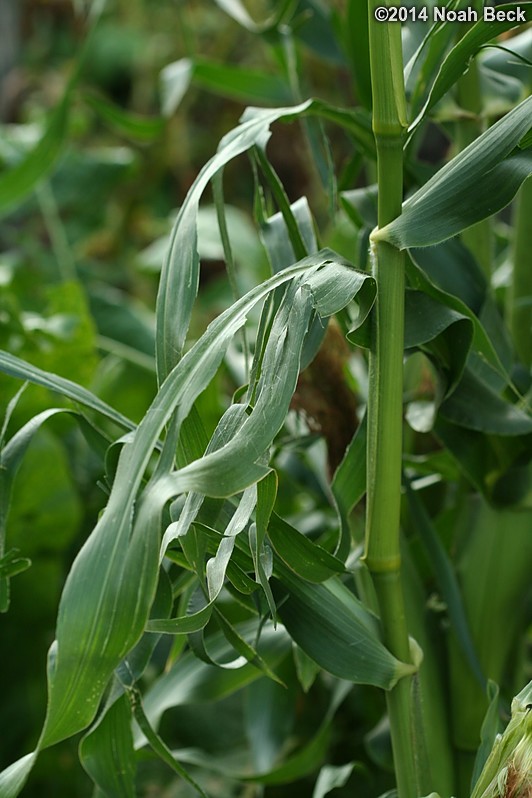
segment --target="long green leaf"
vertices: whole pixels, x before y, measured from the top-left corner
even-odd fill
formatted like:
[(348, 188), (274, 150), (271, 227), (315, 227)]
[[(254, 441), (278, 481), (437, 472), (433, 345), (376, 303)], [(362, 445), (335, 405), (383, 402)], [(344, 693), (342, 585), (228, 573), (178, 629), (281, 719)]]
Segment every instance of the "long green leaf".
[(381, 643), (378, 635), (376, 619), (336, 577), (321, 584), (309, 584), (287, 571), (283, 571), (282, 583), (276, 582), (274, 594), (277, 598), (279, 615), (295, 642), (314, 660), (323, 668), (338, 677), (357, 683), (371, 684), (386, 689), (391, 689), (402, 676), (412, 672), (414, 667), (398, 661)]
[(319, 100), (310, 100), (290, 108), (264, 109), (248, 109), (242, 118), (241, 124), (222, 139), (216, 154), (201, 170), (181, 207), (170, 237), (169, 249), (162, 269), (157, 302), (157, 368), (160, 382), (162, 382), (181, 356), (190, 320), (190, 316), (197, 291), (199, 276), (199, 258), (197, 250), (197, 213), (201, 197), (210, 180), (232, 159), (257, 145), (264, 146), (269, 134), (269, 126), (282, 118), (288, 121), (307, 115), (320, 115), (343, 126), (355, 135), (364, 146), (372, 147), (372, 134), (365, 121), (355, 112), (335, 108)]
[(122, 430), (133, 430), (137, 427), (134, 423), (86, 389), (70, 380), (45, 371), (5, 351), (0, 351), (0, 370), (13, 377), (40, 385), (65, 397), (104, 416), (118, 425)]
[(400, 249), (430, 246), (452, 237), (473, 224), (499, 211), (509, 203), (522, 183), (532, 172), (532, 150), (514, 152), (519, 142), (531, 127), (532, 97), (529, 97), (483, 134), (445, 166), (403, 204), (403, 213), (389, 224), (372, 232), (372, 238), (376, 241), (387, 241)]

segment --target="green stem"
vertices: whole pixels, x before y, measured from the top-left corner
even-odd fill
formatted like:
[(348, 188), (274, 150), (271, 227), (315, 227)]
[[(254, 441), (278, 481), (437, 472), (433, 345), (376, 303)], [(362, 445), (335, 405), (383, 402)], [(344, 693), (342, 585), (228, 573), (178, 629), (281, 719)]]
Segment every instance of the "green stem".
[(521, 188), (517, 204), (514, 245), (513, 272), (509, 301), (509, 321), (515, 347), (519, 357), (523, 364), (529, 367), (532, 363), (532, 269), (530, 269), (530, 253), (532, 249), (532, 179), (528, 179)]
[[(366, 543), (365, 559), (374, 583), (379, 605), (384, 643), (394, 655), (405, 662), (411, 660), (401, 577), (401, 560), (399, 546), (401, 483), (404, 316), (404, 255), (386, 242), (373, 245), (373, 273), (377, 283), (377, 301), (373, 320), (369, 370), (367, 494)], [(374, 16), (377, 0), (369, 0), (370, 54), (373, 100), (373, 127), (377, 148), (379, 197), (378, 202), (378, 226), (382, 227), (401, 214), (403, 186), (403, 136), (406, 122), (400, 30), (399, 24), (376, 23)], [(417, 784), (411, 710), (411, 676), (403, 679), (387, 695), (394, 761), (399, 798), (417, 798)]]

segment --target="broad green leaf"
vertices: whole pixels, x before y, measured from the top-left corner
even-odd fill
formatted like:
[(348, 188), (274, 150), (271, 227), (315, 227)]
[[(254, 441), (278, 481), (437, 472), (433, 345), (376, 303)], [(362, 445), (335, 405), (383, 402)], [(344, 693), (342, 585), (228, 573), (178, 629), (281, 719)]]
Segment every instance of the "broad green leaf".
[[(469, 318), (470, 313), (463, 315), (453, 305), (463, 304), (453, 298), (453, 302), (448, 304), (438, 300), (445, 297), (441, 291), (437, 299), (433, 299), (428, 293), (407, 288), (405, 292), (405, 319), (404, 342), (405, 349), (419, 349), (429, 355), (435, 362), (443, 379), (441, 395), (445, 397), (454, 391), (462, 375), (473, 338), (473, 326)], [(362, 327), (348, 333), (348, 339), (357, 345), (369, 348), (371, 341), (370, 323), (368, 319)], [(432, 292), (438, 296), (437, 289)]]
[(345, 22), (341, 27), (340, 34), (343, 39), (356, 89), (356, 95), (365, 108), (370, 109), (372, 104), (370, 67), (369, 60), (369, 43), (368, 10), (367, 4), (358, 5), (354, 3), (348, 3), (345, 13)]
[[(295, 252), (283, 214), (279, 212), (268, 218), (261, 225), (261, 239), (266, 249), (273, 274), (279, 272), (296, 261)], [(302, 197), (289, 206), (292, 215), (295, 221), (295, 225), (299, 231), (304, 246), (308, 254), (315, 254), (319, 248), (317, 242), (312, 215), (306, 197)]]
[[(126, 658), (121, 662), (116, 670), (116, 676), (122, 685), (133, 685), (140, 680), (150, 663), (151, 658), (160, 638), (158, 634), (151, 633), (147, 629), (136, 646), (128, 653)], [(169, 617), (173, 606), (172, 584), (166, 570), (160, 568), (156, 595), (150, 611), (150, 619), (155, 618), (165, 619)]]
[(130, 703), (126, 695), (122, 695), (108, 709), (104, 711), (98, 721), (80, 743), (79, 753), (81, 763), (93, 781), (108, 798), (136, 798), (135, 779), (136, 765), (131, 724), (132, 718)]
[[(140, 639), (154, 598), (157, 581), (161, 508), (157, 500), (145, 498), (141, 503), (133, 523), (131, 503), (118, 515), (112, 492), (110, 501), (96, 528), (76, 558), (68, 576), (61, 599), (56, 630), (57, 644), (54, 667), (50, 672), (48, 711), (40, 742), (40, 747), (46, 747), (85, 728), (94, 716), (111, 674), (121, 660)], [(120, 481), (117, 473), (115, 484)]]
[(246, 691), (244, 708), (245, 718), (245, 729), (252, 755), (254, 769), (258, 772), (266, 772), (273, 769), (286, 741), (293, 729), (295, 710), (295, 706), (298, 696), (292, 683), (287, 687), (283, 687), (270, 679), (263, 678), (256, 681), (247, 687)]
[(304, 747), (287, 757), (285, 761), (269, 770), (249, 774), (249, 770), (237, 770), (229, 765), (190, 749), (179, 753), (182, 760), (242, 782), (248, 782), (268, 785), (285, 784), (295, 781), (316, 770), (325, 757), (330, 742), (332, 722), (336, 711), (351, 690), (352, 685), (345, 682), (337, 682), (333, 689), (330, 702), (321, 724), (316, 732)]
[(517, 8), (522, 9), (529, 22), (532, 17), (532, 3), (528, 2), (503, 4), (497, 7), (497, 11), (506, 17), (501, 21), (486, 21), (482, 19), (472, 26), (458, 41), (454, 48), (450, 51), (441, 65), (428, 97), (423, 107), (410, 127), (411, 132), (420, 123), (423, 118), (450, 89), (467, 69), (471, 58), (478, 52), (481, 46), (507, 31), (519, 25), (512, 19), (513, 15), (504, 12), (512, 11), (514, 15)]
[[(189, 614), (169, 619), (160, 619), (156, 617), (148, 622), (147, 631), (174, 634), (188, 634), (202, 630), (208, 623), (212, 615), (214, 603), (224, 584), (226, 574), (233, 551), (236, 535), (240, 534), (247, 524), (256, 504), (256, 487), (254, 485), (245, 491), (235, 511), (224, 532), (224, 536), (220, 542), (215, 556), (208, 561), (206, 567), (207, 588), (209, 595), (209, 602), (205, 604), (202, 600), (200, 610), (195, 607)], [(195, 516), (201, 507), (203, 496), (199, 494), (188, 494), (187, 503), (191, 495), (195, 501), (192, 514), (190, 508), (186, 513), (186, 521), (182, 522), (181, 518), (176, 524), (188, 530)], [(177, 535), (181, 536), (187, 532)]]
[[(62, 596), (57, 627), (57, 654), (51, 678), (48, 713), (41, 741), (42, 746), (49, 745), (82, 729), (91, 721), (112, 671), (141, 635), (152, 603), (157, 580), (160, 516), (165, 501), (180, 490), (198, 489), (201, 476), (210, 478), (209, 472), (194, 463), (179, 471), (162, 486), (157, 474), (134, 511), (135, 501), (145, 470), (163, 427), (178, 406), (177, 422), (187, 415), (196, 399), (213, 375), (230, 339), (244, 320), (246, 311), (271, 290), (292, 277), (303, 276), (301, 287), (292, 289), (300, 294), (299, 314), (309, 312), (313, 303), (319, 312), (326, 315), (343, 306), (370, 278), (347, 267), (324, 260), (328, 280), (316, 264), (323, 263), (323, 254), (277, 275), (250, 293), (213, 322), (205, 334), (172, 371), (136, 431), (131, 444), (123, 446), (109, 502), (94, 531), (74, 562)], [(262, 374), (274, 374), (279, 355), (293, 363), (300, 343), (292, 350), (290, 332), (302, 343), (305, 327), (302, 322), (280, 340), (274, 340)], [(283, 386), (281, 403), (276, 396), (271, 413), (279, 414), (288, 400)], [(260, 455), (262, 443), (257, 450), (250, 441), (242, 441), (253, 459)], [(266, 446), (278, 427), (260, 431)], [(229, 458), (238, 477), (241, 464)], [(254, 427), (258, 424), (252, 413), (247, 422)], [(286, 322), (281, 318), (279, 324), (286, 329)], [(216, 457), (216, 451), (202, 460)]]
[[(335, 577), (322, 584), (310, 584), (283, 569), (282, 581), (275, 582), (274, 594), (277, 600), (279, 615), (291, 636), (304, 651), (323, 668), (339, 678), (357, 683), (370, 684), (390, 690), (402, 676), (412, 672), (413, 666), (398, 661), (380, 642), (377, 629), (376, 619), (352, 593)], [(321, 634), (315, 635), (318, 627)]]
[(339, 42), (337, 32), (334, 28), (334, 8), (317, 0), (300, 0), (297, 7), (298, 15), (294, 21), (293, 29), (293, 35), (320, 58), (338, 67), (345, 67), (345, 57)]
[(373, 241), (387, 241), (400, 249), (433, 245), (452, 237), (473, 224), (497, 212), (510, 202), (520, 186), (532, 171), (532, 149), (514, 153), (518, 143), (531, 127), (532, 97), (529, 97), (478, 138), (432, 177), (426, 184), (405, 201), (402, 214), (383, 228), (375, 230), (372, 234)]
[[(207, 454), (220, 448), (231, 440), (243, 423), (246, 410), (243, 405), (231, 405), (223, 415), (219, 422), (211, 439), (205, 449), (197, 452), (193, 460), (200, 459), (203, 453)], [(161, 557), (163, 556), (167, 548), (172, 541), (185, 535), (201, 509), (205, 497), (200, 493), (189, 492), (182, 508), (179, 513), (179, 517), (169, 525), (164, 534), (161, 546)], [(176, 518), (172, 507), (171, 508), (171, 517)], [(192, 459), (188, 459), (183, 465), (187, 465)], [(190, 445), (187, 451), (191, 451)]]
[(532, 29), (526, 27), (522, 32), (514, 36), (502, 46), (500, 42), (496, 45), (483, 50), (479, 57), (480, 62), (500, 74), (505, 74), (516, 78), (526, 85), (530, 75), (530, 64), (532, 60)]
[(532, 439), (532, 435), (522, 436), (489, 436), (485, 433), (472, 430), (446, 420), (438, 415), (434, 429), (435, 434), (451, 455), (464, 476), (475, 489), (483, 493), (491, 501), (500, 506), (519, 505), (526, 497), (530, 488), (530, 476), (526, 464), (529, 460), (529, 452)]
[[(458, 283), (458, 290), (453, 291), (441, 274), (449, 269), (452, 275), (453, 267), (449, 265), (449, 259), (456, 256), (465, 273), (468, 268), (468, 260), (461, 257), (464, 248), (452, 246), (440, 257), (440, 248), (445, 248), (453, 243), (449, 241), (432, 249), (410, 251), (411, 262), (407, 262), (407, 274), (412, 287), (426, 294), (437, 302), (471, 322), (473, 330), (473, 338), (471, 344), (471, 353), (485, 365), (485, 370), (496, 377), (498, 385), (511, 384), (511, 378), (506, 364), (502, 362), (498, 352), (477, 314), (481, 314), (487, 300), (478, 285), (478, 289), (466, 278)], [(471, 310), (465, 302), (466, 298), (478, 305)], [(493, 335), (494, 339), (500, 338), (499, 323)], [(430, 254), (434, 250), (436, 259), (432, 262)], [(464, 300), (460, 299), (460, 294), (464, 295)], [(424, 257), (419, 257), (422, 251)]]
[[(452, 46), (456, 37), (455, 23), (436, 22), (431, 27), (424, 39), (405, 65), (405, 87), (410, 106), (410, 118), (417, 117), (420, 109), (426, 100), (432, 84), (448, 49)], [(457, 3), (446, 2), (446, 7), (456, 8)]]
[[(301, 351), (313, 308), (321, 315), (327, 317), (345, 306), (351, 296), (360, 294), (360, 324), (366, 316), (374, 300), (374, 288), (367, 275), (331, 264), (326, 275), (318, 268), (301, 286), (290, 293), (276, 316), (264, 355), (256, 400), (252, 412), (230, 442), (161, 481), (161, 490), (168, 492), (168, 496), (184, 491), (192, 490), (213, 496), (228, 496), (241, 490), (263, 477), (268, 470), (257, 462), (266, 450), (284, 421), (296, 383)], [(264, 286), (275, 283), (277, 277), (272, 277)], [(184, 359), (188, 364), (195, 347)], [(222, 314), (212, 328), (227, 314)], [(223, 327), (224, 338), (229, 328)], [(304, 290), (308, 284), (308, 292)]]
[[(478, 316), (487, 294), (487, 283), (485, 275), (470, 252), (457, 237), (429, 248), (411, 249), (409, 254), (414, 263), (424, 271), (430, 281), (448, 294), (458, 298)], [(428, 285), (424, 285), (421, 289), (428, 292)]]

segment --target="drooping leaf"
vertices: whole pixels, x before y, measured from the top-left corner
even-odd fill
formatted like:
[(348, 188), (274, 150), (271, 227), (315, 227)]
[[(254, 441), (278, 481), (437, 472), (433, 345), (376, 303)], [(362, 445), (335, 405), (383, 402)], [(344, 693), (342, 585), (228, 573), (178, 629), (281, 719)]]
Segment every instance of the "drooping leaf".
[(354, 134), (364, 146), (373, 146), (373, 136), (367, 127), (366, 120), (362, 121), (357, 113), (335, 108), (319, 100), (312, 100), (290, 108), (264, 109), (248, 109), (242, 118), (241, 124), (222, 139), (216, 155), (203, 167), (181, 207), (170, 237), (169, 249), (162, 269), (157, 302), (157, 369), (161, 383), (181, 356), (198, 285), (199, 273), (199, 258), (197, 250), (197, 213), (200, 199), (209, 181), (233, 158), (257, 145), (264, 146), (268, 138), (270, 125), (281, 119), (289, 120), (308, 115), (319, 115), (339, 124)]
[(40, 385), (50, 390), (60, 394), (102, 415), (117, 424), (122, 430), (134, 430), (136, 425), (120, 413), (104, 402), (88, 390), (70, 380), (47, 372), (19, 358), (4, 351), (0, 351), (0, 370), (13, 377)]

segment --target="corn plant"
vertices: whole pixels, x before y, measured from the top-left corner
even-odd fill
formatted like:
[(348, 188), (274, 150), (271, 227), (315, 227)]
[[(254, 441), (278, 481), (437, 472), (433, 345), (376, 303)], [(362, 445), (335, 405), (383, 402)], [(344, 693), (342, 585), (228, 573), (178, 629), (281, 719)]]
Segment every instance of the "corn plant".
[[(260, 23), (239, 0), (216, 0), (218, 18), (245, 37), (263, 59), (259, 68), (215, 63), (196, 51), (163, 66), (161, 116), (139, 116), (84, 88), (84, 68), (106, 11), (93, 6), (84, 49), (34, 148), (6, 147), (0, 202), (7, 219), (34, 196), (61, 266), (61, 312), (37, 322), (5, 303), (10, 324), (0, 365), (8, 397), (0, 440), (0, 609), (16, 613), (18, 579), (31, 591), (32, 567), (21, 535), (13, 546), (12, 519), (21, 503), (17, 475), (51, 419), (58, 452), (75, 440), (75, 480), (90, 472), (101, 496), (64, 580), (47, 665), (47, 708), (32, 748), (0, 773), (0, 797), (30, 794), (47, 751), (74, 738), (93, 795), (130, 798), (172, 781), (173, 795), (245, 796), (398, 794), (397, 798), (531, 796), (530, 577), (532, 558), (531, 458), (532, 454), (530, 223), (532, 216), (532, 52), (531, 3), (506, 3), (486, 17), (481, 3), (407, 3), (403, 9), (355, 0), (329, 8), (314, 0), (279, 0)], [(137, 332), (142, 327), (125, 299), (103, 307), (72, 251), (54, 197), (54, 180), (76, 102), (123, 135), (159, 143), (171, 136), (184, 96), (196, 87), (251, 103), (196, 176), (175, 217), (158, 279), (153, 332), (126, 333), (109, 319), (110, 310)], [(97, 390), (94, 361), (108, 353), (149, 375), (146, 406), (134, 421)], [(202, 328), (200, 274), (208, 238), (224, 259), (232, 299)], [(286, 126), (296, 130), (309, 172), (310, 197), (290, 197), (276, 166), (275, 139)], [(228, 193), (240, 156), (248, 158), (256, 262), (246, 266)], [(57, 332), (58, 353), (35, 336), (34, 330)], [(82, 365), (61, 363), (61, 351), (83, 352)], [(179, 18), (186, 28), (198, 7), (182, 5)], [(343, 79), (323, 87), (315, 60), (327, 75)], [(427, 158), (427, 148), (437, 139), (443, 146)]]

